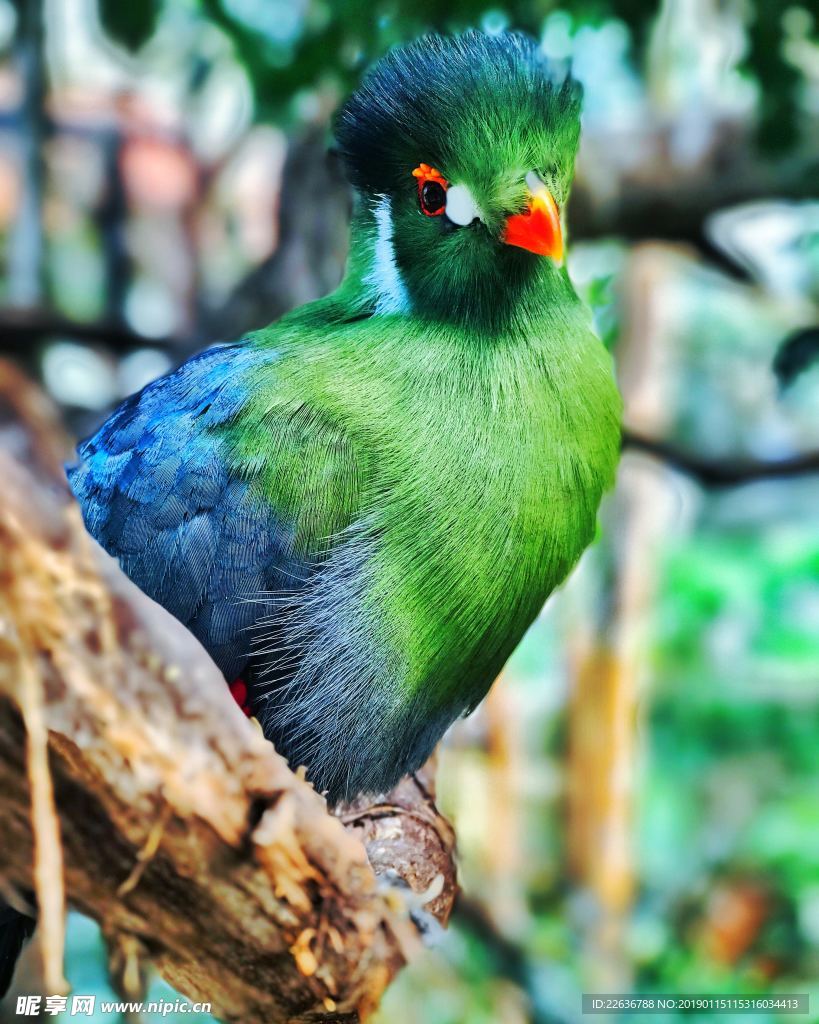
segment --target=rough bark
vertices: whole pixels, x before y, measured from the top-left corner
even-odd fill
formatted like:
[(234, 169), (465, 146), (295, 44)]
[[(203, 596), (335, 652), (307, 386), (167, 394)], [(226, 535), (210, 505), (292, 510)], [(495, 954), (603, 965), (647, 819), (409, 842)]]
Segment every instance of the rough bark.
[(46, 975), (55, 987), (61, 979), (62, 875), (68, 902), (100, 922), (125, 987), (136, 988), (147, 960), (190, 998), (210, 1002), (217, 1017), (252, 1023), (365, 1020), (419, 938), (408, 912), (421, 909), (445, 922), (455, 894), (452, 831), (439, 815), (424, 779), (407, 780), (377, 804), (359, 803), (333, 816), (299, 771), (294, 774), (232, 702), (222, 677), (199, 644), (173, 618), (139, 592), (83, 531), (78, 511), (61, 479), (62, 448), (54, 415), (44, 399), (10, 365), (0, 363), (0, 757), (0, 892), (35, 889), (41, 914)]

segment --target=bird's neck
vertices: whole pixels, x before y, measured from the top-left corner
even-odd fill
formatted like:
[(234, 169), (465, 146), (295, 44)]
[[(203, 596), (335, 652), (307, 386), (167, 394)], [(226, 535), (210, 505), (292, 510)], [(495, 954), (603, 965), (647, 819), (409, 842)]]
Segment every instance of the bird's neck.
[(469, 293), (452, 293), (452, 301), (443, 308), (427, 308), (412, 295), (396, 262), (392, 239), (392, 227), (386, 203), (375, 206), (357, 200), (352, 220), (350, 248), (344, 280), (328, 301), (349, 320), (373, 316), (411, 316), (415, 319), (486, 334), (494, 338), (540, 335), (552, 325), (576, 314), (585, 319), (585, 312), (564, 268), (546, 257), (539, 260), (525, 279), (514, 285), (504, 282), (504, 288), (487, 288), (483, 295), (477, 287)]
[(356, 196), (350, 230), (350, 245), (344, 277), (339, 287), (331, 297), (332, 302), (342, 304), (354, 317), (399, 313), (408, 314), (412, 312), (412, 304), (396, 265), (392, 243), (392, 231), (385, 204), (374, 209)]

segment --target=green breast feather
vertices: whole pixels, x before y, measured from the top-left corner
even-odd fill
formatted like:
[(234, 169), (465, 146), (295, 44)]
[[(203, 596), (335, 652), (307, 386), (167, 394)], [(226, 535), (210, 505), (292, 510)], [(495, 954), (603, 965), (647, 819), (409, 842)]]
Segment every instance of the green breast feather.
[(295, 523), (298, 553), (321, 562), (313, 603), (305, 602), (277, 622), (279, 649), (300, 644), (305, 634), (320, 638), (307, 672), (303, 660), (291, 689), (270, 704), (280, 731), (301, 729), (304, 705), (292, 695), (309, 691), (327, 695), (327, 680), (344, 680), (330, 709), (320, 704), (353, 749), (369, 750), (374, 730), (382, 751), (432, 735), (480, 700), (552, 590), (562, 582), (592, 538), (600, 495), (611, 485), (618, 456), (620, 404), (607, 352), (589, 328), (589, 317), (561, 275), (558, 291), (534, 285), (530, 308), (516, 320), (516, 333), (386, 315), (340, 323), (337, 303), (322, 302), (253, 339), (253, 344), (277, 349), (282, 356), (255, 385), (252, 406), (235, 441), (235, 457), (250, 475), (259, 465), (258, 485), (281, 517)]

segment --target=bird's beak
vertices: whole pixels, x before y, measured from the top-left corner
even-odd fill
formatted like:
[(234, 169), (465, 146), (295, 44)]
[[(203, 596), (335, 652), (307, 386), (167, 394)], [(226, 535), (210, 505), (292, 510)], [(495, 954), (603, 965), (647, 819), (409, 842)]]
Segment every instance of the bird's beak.
[(526, 212), (509, 216), (506, 221), (501, 237), (506, 244), (519, 247), (539, 255), (548, 256), (559, 262), (563, 259), (563, 238), (559, 212), (556, 202), (546, 186), (531, 173), (526, 179), (530, 192), (529, 204)]

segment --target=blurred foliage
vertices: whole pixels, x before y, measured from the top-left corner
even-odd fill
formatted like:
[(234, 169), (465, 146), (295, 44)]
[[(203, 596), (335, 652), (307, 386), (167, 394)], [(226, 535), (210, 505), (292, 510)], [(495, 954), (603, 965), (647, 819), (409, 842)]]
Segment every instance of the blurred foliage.
[(137, 3), (123, 3), (118, 0), (98, 0), (98, 9), (101, 26), (112, 40), (130, 50), (135, 51), (144, 45), (153, 34), (156, 29), (161, 9), (161, 0), (141, 0)]
[[(457, 31), (477, 25), (493, 32), (504, 28), (539, 35), (548, 16), (557, 11), (569, 14), (575, 27), (617, 21), (627, 26), (633, 42), (635, 62), (641, 64), (659, 8), (656, 0), (508, 0), (500, 5), (489, 0), (384, 0), (375, 4), (361, 0), (334, 3), (325, 0), (191, 0), (205, 17), (223, 30), (232, 41), (236, 55), (248, 74), (260, 119), (280, 119), (287, 113), (290, 101), (301, 92), (330, 81), (343, 94), (355, 86), (365, 68), (391, 46), (430, 31)], [(760, 99), (758, 140), (762, 150), (777, 154), (792, 147), (799, 139), (800, 119), (797, 115), (802, 78), (788, 52), (789, 31), (819, 43), (819, 17), (812, 0), (789, 8), (777, 0), (756, 0), (734, 10), (744, 17), (748, 39), (742, 67), (758, 84)], [(148, 40), (160, 22), (162, 7), (171, 0), (146, 0), (125, 4), (112, 0), (98, 0), (101, 24), (114, 40), (135, 51)]]
[(789, 149), (798, 138), (798, 122), (795, 116), (798, 90), (801, 84), (801, 77), (796, 67), (787, 60), (785, 45), (786, 34), (781, 1), (777, 0), (756, 0), (749, 30), (749, 44), (746, 66), (763, 84), (760, 97), (759, 140), (763, 148), (777, 152)]
[[(253, 233), (275, 215), (283, 133), (326, 119), (329, 109), (385, 48), (430, 30), (524, 28), (589, 75), (584, 185), (604, 206), (624, 199), (613, 183), (630, 175), (630, 188), (685, 185), (714, 140), (702, 144), (703, 125), (754, 168), (789, 168), (817, 138), (819, 14), (815, 1), (605, 0), (414, 1), (244, 0), (88, 0), (96, 4), (106, 55), (127, 67), (145, 113), (151, 88), (176, 105), (178, 138), (149, 138), (142, 120), (118, 157), (132, 171), (127, 225), (110, 225), (103, 156), (49, 144), (45, 268), (54, 308), (81, 321), (96, 321), (108, 303), (104, 238), (127, 236), (132, 269), (125, 300), (127, 322), (148, 336), (170, 335), (218, 289), (222, 299), (250, 267), (265, 272), (276, 231)], [(625, 916), (618, 968), (622, 987), (645, 992), (819, 991), (819, 759), (815, 756), (819, 730), (819, 485), (815, 479), (777, 480), (712, 494), (660, 468), (660, 492), (671, 509), (639, 582), (652, 594), (644, 615), (637, 731), (641, 742), (633, 841), (634, 900)], [(573, 649), (591, 634), (602, 649), (611, 639), (603, 627), (618, 607), (616, 549), (631, 525), (617, 494), (602, 520), (601, 540), (515, 652), (497, 701), (457, 727), (442, 753), (441, 800), (458, 827), (464, 902), (449, 931), (392, 986), (378, 1019), (385, 1024), (562, 1024), (578, 1020), (579, 993), (601, 983), (609, 964), (595, 947), (594, 901), (570, 870), (566, 818)], [(819, 204), (778, 202), (776, 173), (765, 172), (770, 203), (714, 228), (713, 256), (732, 246), (733, 278), (688, 251), (652, 247), (650, 281), (634, 289), (634, 247), (621, 238), (598, 238), (572, 246), (568, 267), (604, 342), (623, 366), (633, 323), (644, 323), (660, 351), (643, 353), (664, 440), (712, 459), (775, 458), (819, 446), (819, 369), (806, 373), (784, 394), (769, 369), (782, 339), (819, 322)], [(109, 404), (169, 367), (174, 353), (144, 348), (119, 359), (92, 345), (56, 338), (41, 358), (45, 385), (88, 426)], [(77, 991), (110, 994), (98, 932), (88, 921), (71, 917), (67, 973)], [(210, 153), (201, 139), (224, 105), (233, 121)], [(0, 208), (18, 155), (0, 144)], [(303, 172), (311, 215), (330, 185)], [(56, 20), (57, 2), (46, 6), (49, 22), (81, 35), (78, 25)], [(101, 79), (88, 75), (86, 97), (105, 93)], [(14, 31), (5, 31), (0, 0), (0, 46), (11, 47)], [(3, 266), (13, 239), (0, 230)], [(311, 218), (301, 208), (290, 219), (302, 228)], [(759, 151), (744, 149), (745, 133), (754, 134)], [(712, 39), (716, 17), (729, 41)], [(650, 542), (640, 534), (629, 558)], [(694, 38), (682, 39), (677, 17)], [(774, 1024), (761, 1013), (748, 1021)]]

